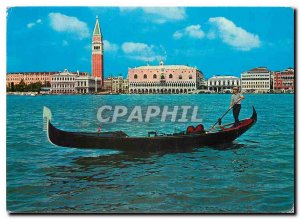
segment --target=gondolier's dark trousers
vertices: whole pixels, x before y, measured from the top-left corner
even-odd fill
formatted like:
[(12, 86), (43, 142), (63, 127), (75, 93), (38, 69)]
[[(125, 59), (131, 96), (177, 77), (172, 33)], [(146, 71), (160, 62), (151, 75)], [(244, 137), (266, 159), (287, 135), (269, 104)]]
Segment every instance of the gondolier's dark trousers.
[(233, 116), (235, 121), (234, 126), (237, 126), (239, 123), (239, 119), (238, 119), (241, 108), (241, 104), (235, 104), (233, 107)]

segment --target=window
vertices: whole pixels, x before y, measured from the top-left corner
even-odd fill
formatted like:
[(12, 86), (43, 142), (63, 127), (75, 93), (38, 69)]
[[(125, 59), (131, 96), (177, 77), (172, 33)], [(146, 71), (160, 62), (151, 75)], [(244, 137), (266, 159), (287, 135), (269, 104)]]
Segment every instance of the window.
[(179, 79), (182, 79), (182, 75), (179, 75)]
[(134, 76), (134, 79), (137, 79), (138, 77), (136, 73)]
[(161, 79), (163, 79), (164, 81), (165, 77), (164, 75), (163, 75), (161, 75)]
[(192, 79), (192, 75), (189, 75), (189, 79)]
[(147, 75), (145, 73), (143, 77), (145, 79), (147, 79)]
[(155, 73), (153, 76), (153, 79), (156, 79), (157, 77), (157, 75)]
[(173, 78), (173, 75), (171, 74), (169, 74), (169, 78)]

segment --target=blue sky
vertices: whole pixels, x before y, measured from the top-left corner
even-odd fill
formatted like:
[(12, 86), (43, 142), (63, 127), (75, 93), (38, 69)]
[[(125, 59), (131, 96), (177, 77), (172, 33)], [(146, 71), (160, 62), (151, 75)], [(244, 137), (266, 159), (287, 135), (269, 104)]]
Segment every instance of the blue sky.
[(30, 71), (61, 71), (66, 68), (72, 71), (82, 71), (91, 72), (91, 39), (96, 15), (98, 15), (104, 42), (104, 77), (121, 75), (126, 76), (129, 68), (146, 64), (155, 65), (162, 59), (167, 64), (181, 64), (195, 66), (204, 73), (205, 79), (215, 75), (232, 75), (239, 76), (242, 72), (258, 66), (266, 66), (271, 70), (280, 70), (290, 67), (294, 67), (294, 12), (292, 8), (282, 8), (262, 7), (258, 8), (248, 7), (243, 8), (221, 7), (152, 8), (142, 7), (121, 8), (113, 7), (14, 7), (7, 10), (7, 72)]

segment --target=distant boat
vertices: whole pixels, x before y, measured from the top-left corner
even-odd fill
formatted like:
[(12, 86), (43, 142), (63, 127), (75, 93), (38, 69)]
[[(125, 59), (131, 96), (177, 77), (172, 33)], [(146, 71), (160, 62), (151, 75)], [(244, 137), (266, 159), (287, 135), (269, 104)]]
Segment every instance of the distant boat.
[(234, 127), (233, 124), (223, 125), (222, 130), (214, 131), (208, 131), (202, 130), (198, 132), (192, 132), (186, 131), (170, 134), (163, 134), (159, 135), (155, 132), (148, 132), (148, 136), (144, 137), (134, 137), (128, 136), (124, 131), (104, 132), (100, 133), (96, 132), (70, 132), (61, 130), (55, 127), (51, 122), (52, 114), (49, 108), (44, 107), (43, 117), (44, 119), (44, 129), (47, 133), (49, 141), (55, 145), (65, 147), (85, 149), (109, 149), (125, 151), (139, 151), (144, 152), (167, 151), (175, 151), (184, 150), (190, 148), (206, 146), (218, 147), (218, 145), (232, 142), (252, 127), (257, 122), (257, 114), (253, 106), (253, 112), (251, 118), (242, 120), (238, 126)]

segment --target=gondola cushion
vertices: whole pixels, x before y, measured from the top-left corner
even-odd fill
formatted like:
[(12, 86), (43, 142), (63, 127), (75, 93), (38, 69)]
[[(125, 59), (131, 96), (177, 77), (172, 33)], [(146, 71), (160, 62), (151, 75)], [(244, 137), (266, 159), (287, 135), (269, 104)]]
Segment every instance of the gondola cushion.
[(204, 130), (204, 126), (201, 124), (200, 124), (196, 126), (196, 128), (193, 126), (188, 126), (187, 131), (185, 132), (190, 133), (197, 133), (205, 131)]
[(193, 126), (188, 126), (187, 131), (185, 132), (189, 133), (193, 133), (195, 129), (195, 127)]

